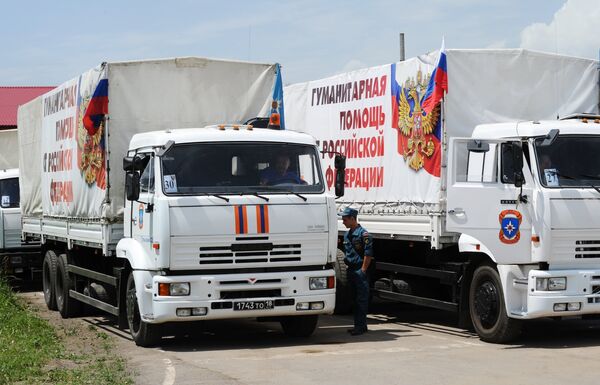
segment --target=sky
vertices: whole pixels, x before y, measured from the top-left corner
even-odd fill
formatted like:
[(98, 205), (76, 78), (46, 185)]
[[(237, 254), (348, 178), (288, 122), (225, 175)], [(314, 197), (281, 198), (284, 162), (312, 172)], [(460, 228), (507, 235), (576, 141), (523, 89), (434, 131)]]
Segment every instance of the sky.
[(3, 3), (0, 27), (0, 45), (4, 51), (0, 65), (0, 85), (57, 85), (103, 62), (184, 56), (196, 56), (262, 62), (278, 62), (282, 65), (284, 85), (313, 80), (352, 70), (399, 61), (399, 33), (404, 32), (407, 59), (439, 49), (444, 36), (446, 48), (524, 48), (596, 59), (600, 48), (600, 0), (375, 0), (281, 1), (259, 0), (250, 1), (134, 0), (87, 2), (72, 0), (38, 1), (20, 0)]

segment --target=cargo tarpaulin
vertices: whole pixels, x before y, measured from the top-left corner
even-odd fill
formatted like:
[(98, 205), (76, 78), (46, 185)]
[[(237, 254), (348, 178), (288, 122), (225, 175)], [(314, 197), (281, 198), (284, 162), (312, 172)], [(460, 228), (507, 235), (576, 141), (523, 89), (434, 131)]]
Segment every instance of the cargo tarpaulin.
[[(341, 152), (347, 156), (346, 193), (339, 201), (348, 203), (407, 204), (439, 204), (443, 198), (442, 192), (444, 156), (443, 149), (444, 136), (469, 136), (477, 124), (525, 120), (555, 119), (576, 112), (598, 113), (598, 91), (597, 61), (522, 50), (447, 50), (448, 92), (442, 106), (428, 114), (423, 111), (422, 103), (430, 75), (438, 56), (438, 52), (397, 63), (350, 72), (319, 80), (291, 85), (284, 89), (287, 129), (309, 133), (318, 139), (321, 150)], [(328, 188), (333, 189), (333, 154), (323, 154), (323, 167), (326, 172)]]
[[(19, 109), (19, 130), (27, 140), (29, 153), (20, 160), (27, 179), (22, 190), (39, 188), (39, 193), (24, 191), (29, 201), (23, 203), (24, 215), (39, 215), (42, 207), (45, 216), (90, 220), (121, 221), (123, 208), (125, 175), (122, 166), (122, 159), (127, 153), (129, 142), (134, 134), (158, 130), (199, 127), (222, 123), (242, 123), (251, 118), (267, 115), (272, 102), (272, 91), (276, 73), (274, 64), (266, 64), (195, 58), (176, 58), (159, 60), (107, 63), (89, 71)], [(108, 114), (97, 129), (86, 129), (83, 120), (89, 102), (102, 79), (108, 82)], [(98, 118), (96, 109), (89, 114), (92, 121)]]
[(18, 144), (17, 129), (11, 129), (9, 130), (0, 130), (0, 170), (18, 168), (18, 157), (19, 151)]

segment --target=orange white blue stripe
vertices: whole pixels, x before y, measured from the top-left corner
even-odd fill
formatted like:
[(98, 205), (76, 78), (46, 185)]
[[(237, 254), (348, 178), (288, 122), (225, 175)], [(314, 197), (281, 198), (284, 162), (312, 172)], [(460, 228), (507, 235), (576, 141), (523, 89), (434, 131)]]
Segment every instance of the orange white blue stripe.
[(247, 213), (246, 206), (240, 205), (234, 205), (235, 226), (236, 234), (248, 234), (248, 228)]
[(268, 205), (256, 205), (256, 215), (257, 233), (269, 233), (269, 220)]

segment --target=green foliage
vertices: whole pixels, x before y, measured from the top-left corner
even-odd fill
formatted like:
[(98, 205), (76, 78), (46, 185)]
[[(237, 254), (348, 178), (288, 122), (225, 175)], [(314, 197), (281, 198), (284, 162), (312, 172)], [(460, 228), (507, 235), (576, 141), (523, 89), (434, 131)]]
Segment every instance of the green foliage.
[(61, 347), (52, 327), (45, 321), (31, 315), (19, 302), (8, 286), (4, 281), (0, 281), (0, 347), (0, 383), (7, 383), (15, 381), (23, 381), (34, 376), (40, 375), (44, 364), (52, 357), (60, 354)]
[(9, 384), (13, 383), (26, 384), (132, 384), (133, 382), (127, 372), (124, 360), (113, 353), (114, 345), (106, 333), (95, 331), (92, 335), (94, 348), (79, 353), (68, 350), (57, 335), (61, 334), (67, 338), (79, 335), (76, 327), (72, 327), (55, 330), (48, 322), (39, 318), (26, 308), (12, 292), (7, 283), (0, 278), (0, 384)]

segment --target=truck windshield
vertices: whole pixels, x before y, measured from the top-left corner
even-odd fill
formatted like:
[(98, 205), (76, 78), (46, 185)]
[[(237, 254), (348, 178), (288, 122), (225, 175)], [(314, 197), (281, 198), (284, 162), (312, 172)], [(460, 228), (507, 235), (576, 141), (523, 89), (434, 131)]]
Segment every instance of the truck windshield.
[(540, 146), (545, 138), (537, 138), (535, 141), (536, 153), (541, 184), (546, 187), (575, 188), (592, 188), (600, 186), (600, 150), (600, 137), (586, 136), (558, 136), (552, 145), (546, 146)]
[(19, 185), (18, 178), (12, 178), (8, 179), (0, 180), (0, 207), (5, 208), (10, 208), (19, 207), (20, 196), (19, 193)]
[(224, 143), (198, 143), (174, 145), (162, 158), (162, 184), (164, 193), (170, 195), (236, 194), (268, 192), (277, 193), (320, 193), (325, 191), (316, 147), (308, 145), (276, 143), (242, 142)]

